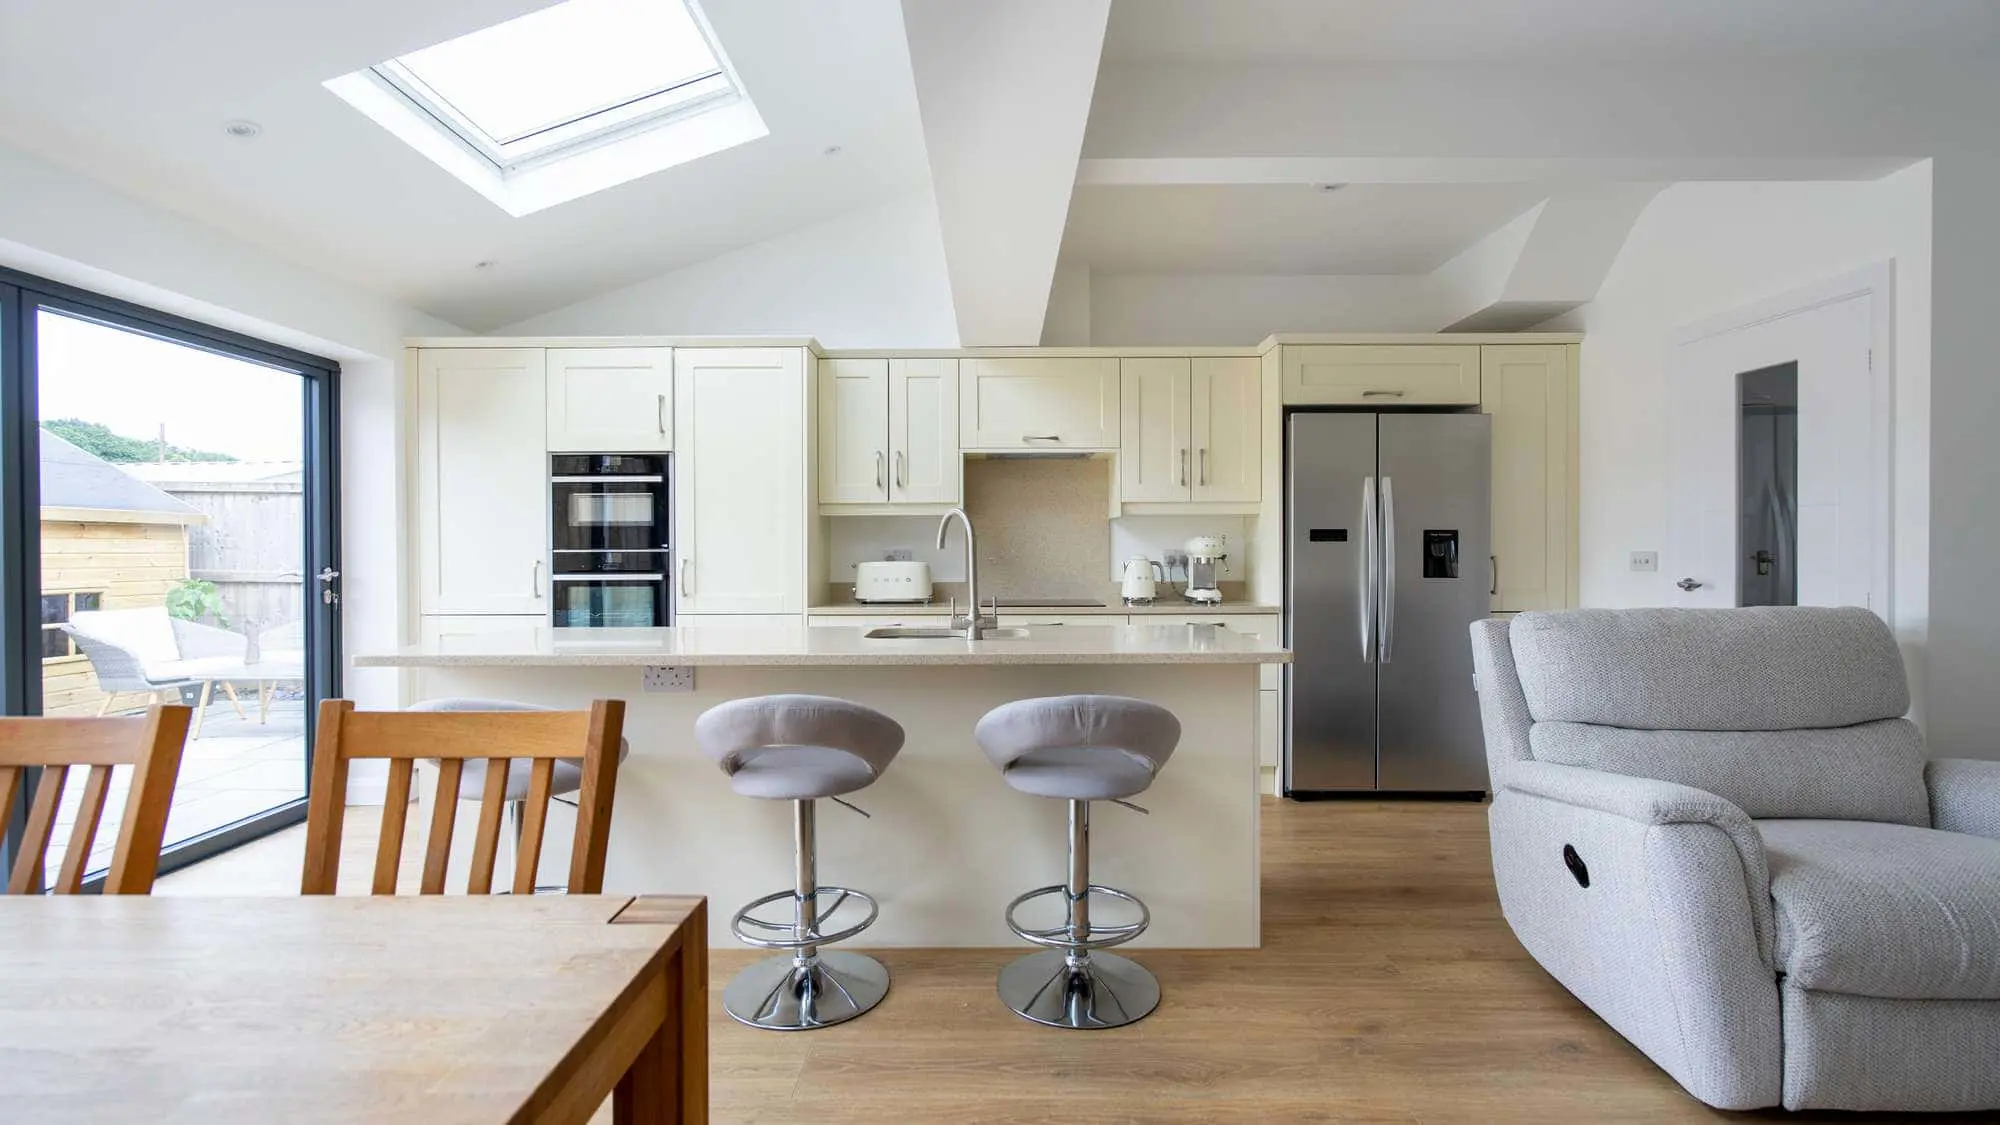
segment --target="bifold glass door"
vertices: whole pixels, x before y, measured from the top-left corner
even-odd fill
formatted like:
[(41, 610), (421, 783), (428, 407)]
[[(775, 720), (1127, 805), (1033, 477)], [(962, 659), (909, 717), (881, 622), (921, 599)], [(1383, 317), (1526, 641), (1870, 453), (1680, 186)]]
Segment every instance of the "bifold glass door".
[[(7, 712), (72, 717), (135, 714), (156, 703), (179, 703), (196, 710), (168, 818), (164, 871), (304, 818), (315, 702), (338, 691), (334, 456), (335, 365), (194, 324), (24, 279), (12, 288), (3, 330), (14, 345), (0, 354), (8, 392), (4, 437), (9, 467), (26, 470), (5, 508)], [(116, 774), (86, 870), (108, 864), (126, 783)], [(59, 864), (82, 785), (74, 776), (61, 803), (49, 864)]]

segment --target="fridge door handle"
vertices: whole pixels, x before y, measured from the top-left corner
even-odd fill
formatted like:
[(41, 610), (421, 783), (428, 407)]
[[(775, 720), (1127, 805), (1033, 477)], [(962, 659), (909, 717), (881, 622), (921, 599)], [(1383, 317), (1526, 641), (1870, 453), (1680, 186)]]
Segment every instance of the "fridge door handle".
[(1377, 506), (1375, 496), (1375, 477), (1365, 477), (1362, 488), (1362, 548), (1363, 562), (1360, 595), (1360, 635), (1362, 659), (1366, 662), (1374, 662), (1375, 628), (1377, 613), (1375, 598), (1378, 585), (1376, 535)]
[(1379, 662), (1385, 664), (1391, 662), (1394, 634), (1396, 581), (1395, 525), (1392, 479), (1386, 475), (1381, 478), (1381, 578), (1379, 598), (1381, 607)]

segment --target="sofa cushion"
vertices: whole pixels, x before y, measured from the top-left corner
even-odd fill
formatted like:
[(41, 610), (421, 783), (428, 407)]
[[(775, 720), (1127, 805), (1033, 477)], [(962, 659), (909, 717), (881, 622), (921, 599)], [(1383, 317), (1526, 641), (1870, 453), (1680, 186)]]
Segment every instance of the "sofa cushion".
[(1900, 999), (2000, 1000), (2000, 841), (1903, 825), (1835, 820), (1766, 820), (1756, 822), (1766, 846), (1777, 925), (1776, 964), (1794, 986), (1811, 990)]
[(1843, 726), (1903, 716), (1910, 704), (1902, 659), (1891, 631), (1874, 613), (1861, 608), (1764, 607), (1710, 610), (1676, 609), (1592, 610), (1523, 613), (1514, 619), (1509, 634), (1523, 691), (1534, 720), (1588, 723), (1651, 730), (1779, 730)]
[(1848, 727), (1810, 730), (1725, 732), (1634, 730), (1590, 724), (1543, 722), (1531, 727), (1530, 741), (1536, 760), (1674, 782), (1710, 792), (1733, 803), (1753, 818), (1782, 817), (1880, 821), (1930, 827), (1929, 795), (1925, 780), (1925, 746), (1919, 730), (1906, 719), (1891, 719)]

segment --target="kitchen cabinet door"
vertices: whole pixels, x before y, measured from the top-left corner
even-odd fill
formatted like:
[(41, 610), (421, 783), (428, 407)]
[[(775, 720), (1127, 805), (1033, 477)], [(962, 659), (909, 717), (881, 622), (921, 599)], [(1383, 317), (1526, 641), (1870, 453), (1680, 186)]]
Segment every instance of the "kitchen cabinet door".
[(960, 443), (960, 365), (957, 359), (897, 358), (888, 362), (888, 424), (890, 455), (890, 501), (901, 503), (961, 504), (963, 494)]
[(890, 362), (885, 359), (830, 359), (819, 363), (819, 498), (822, 503), (884, 503), (890, 498), (889, 403)]
[(1481, 349), (1476, 345), (1286, 345), (1283, 352), (1282, 387), (1283, 403), (1388, 406), (1435, 405), (1472, 405), (1481, 402)]
[(661, 347), (554, 348), (547, 351), (547, 447), (550, 451), (619, 453), (664, 452), (672, 449), (672, 349)]
[(420, 611), (426, 614), (546, 614), (550, 525), (546, 441), (546, 364), (543, 349), (425, 349), (418, 353), (418, 431)]
[(1067, 449), (1108, 450), (1117, 448), (1120, 417), (1118, 359), (1106, 357), (968, 358), (961, 363), (961, 444), (967, 450)]
[(1482, 412), (1492, 417), (1491, 531), (1492, 607), (1495, 611), (1560, 609), (1575, 605), (1575, 347), (1571, 345), (1497, 345), (1482, 347)]
[(1190, 360), (1183, 358), (1137, 358), (1120, 360), (1119, 494), (1121, 502), (1150, 501), (1184, 501), (1190, 499), (1193, 474), (1194, 416)]
[(806, 356), (797, 348), (676, 349), (675, 358), (675, 614), (802, 614), (805, 608), (806, 550)]
[(1260, 361), (1254, 357), (1206, 357), (1193, 360), (1191, 373), (1193, 446), (1192, 499), (1197, 502), (1257, 502), (1261, 497), (1262, 455), (1262, 385)]

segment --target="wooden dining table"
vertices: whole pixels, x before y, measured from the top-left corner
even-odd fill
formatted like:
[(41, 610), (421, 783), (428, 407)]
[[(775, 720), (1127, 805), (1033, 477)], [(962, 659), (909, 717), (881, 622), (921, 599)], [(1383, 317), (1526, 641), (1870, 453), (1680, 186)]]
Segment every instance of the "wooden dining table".
[(0, 1120), (43, 1123), (379, 1123), (427, 1125), (588, 1121), (609, 1097), (619, 1123), (707, 1122), (707, 919), (700, 897), (591, 896), (192, 898), (129, 896), (0, 896)]

